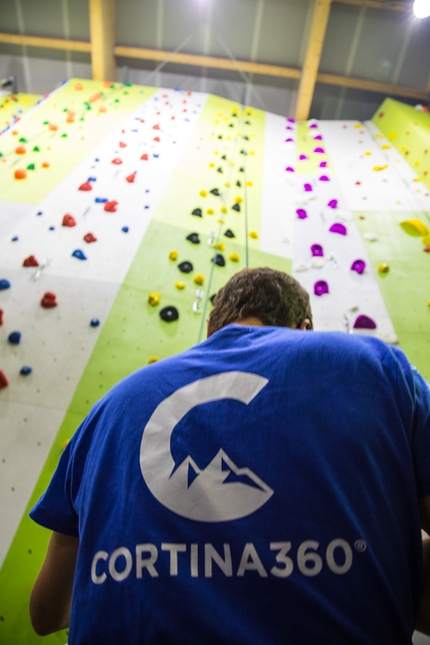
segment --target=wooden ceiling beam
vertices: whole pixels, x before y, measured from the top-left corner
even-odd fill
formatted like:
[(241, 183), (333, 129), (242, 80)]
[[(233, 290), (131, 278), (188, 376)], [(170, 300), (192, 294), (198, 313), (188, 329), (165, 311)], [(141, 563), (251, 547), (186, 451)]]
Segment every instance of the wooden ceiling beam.
[(105, 80), (116, 81), (116, 63), (114, 53), (114, 47), (116, 35), (115, 10), (115, 0), (90, 0), (89, 8), (90, 20), (91, 52), (92, 68), (93, 80)]
[(0, 33), (0, 43), (16, 45), (24, 45), (42, 48), (66, 50), (70, 51), (91, 52), (91, 43), (83, 41), (68, 40), (24, 35), (18, 34)]
[(412, 12), (412, 3), (408, 3), (400, 1), (393, 0), (388, 2), (385, 0), (334, 0), (332, 1), (341, 4), (353, 5), (371, 8), (399, 11), (402, 12)]
[(314, 91), (328, 20), (331, 6), (331, 0), (315, 0), (315, 2), (310, 30), (307, 43), (307, 47), (299, 87), (296, 108), (296, 119), (300, 121), (308, 119)]
[(357, 89), (367, 91), (375, 92), (387, 95), (403, 96), (404, 97), (425, 100), (427, 96), (427, 92), (424, 90), (390, 84), (374, 82), (366, 80), (328, 74), (322, 73), (317, 74), (317, 82), (349, 88)]

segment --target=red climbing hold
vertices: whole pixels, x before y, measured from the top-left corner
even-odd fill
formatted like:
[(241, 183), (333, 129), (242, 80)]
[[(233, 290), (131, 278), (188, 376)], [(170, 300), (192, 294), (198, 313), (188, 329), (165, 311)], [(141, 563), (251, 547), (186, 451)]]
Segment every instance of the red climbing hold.
[(119, 158), (114, 158), (111, 163), (117, 165), (118, 165), (122, 164), (122, 160)]
[(119, 147), (122, 148), (124, 148), (128, 145), (125, 143), (120, 141), (119, 143)]
[(0, 369), (0, 389), (7, 387), (9, 383), (4, 373)]
[(92, 189), (92, 187), (91, 182), (88, 181), (80, 185), (79, 190), (82, 191), (91, 191)]
[(142, 160), (148, 160), (148, 155), (149, 154), (145, 153), (139, 158)]
[(153, 129), (156, 130), (160, 130), (160, 128), (159, 124), (157, 124), (153, 126)]
[(116, 207), (118, 204), (118, 202), (114, 200), (113, 200), (106, 202), (104, 206), (104, 210), (108, 212), (116, 212)]
[(136, 172), (134, 172), (126, 177), (126, 181), (130, 183), (133, 183), (136, 177)]
[(56, 307), (58, 303), (56, 301), (56, 295), (52, 292), (46, 292), (43, 297), (41, 301), (41, 306), (44, 308), (51, 308)]
[(3, 323), (3, 311), (4, 310), (0, 309), (0, 327)]
[(153, 141), (158, 142), (160, 142), (160, 137), (156, 136), (157, 137), (154, 137)]
[(88, 243), (92, 243), (97, 241), (97, 238), (90, 232), (83, 237), (84, 241)]
[(72, 227), (76, 226), (76, 222), (72, 215), (68, 214), (65, 214), (62, 221), (62, 226), (68, 227)]
[(23, 267), (35, 267), (39, 266), (39, 262), (37, 260), (34, 255), (30, 255), (30, 256), (26, 258), (23, 262)]

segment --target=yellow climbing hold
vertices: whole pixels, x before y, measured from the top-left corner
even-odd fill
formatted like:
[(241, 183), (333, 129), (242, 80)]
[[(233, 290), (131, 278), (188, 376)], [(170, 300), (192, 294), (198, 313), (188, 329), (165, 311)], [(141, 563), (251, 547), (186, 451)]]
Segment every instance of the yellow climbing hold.
[(215, 248), (220, 251), (225, 251), (225, 244), (222, 242), (218, 242), (213, 245), (213, 248)]
[(228, 211), (227, 207), (223, 206), (220, 209), (221, 212), (223, 213), (227, 213)]
[(173, 261), (177, 260), (178, 256), (178, 252), (175, 250), (171, 250), (169, 254), (169, 259)]
[(236, 196), (234, 200), (236, 204), (237, 203), (241, 203), (243, 200), (244, 199), (240, 196)]
[(252, 110), (249, 108), (247, 108), (246, 111), (246, 113), (248, 116), (252, 114)]
[(199, 193), (201, 197), (206, 197), (207, 195), (207, 191), (205, 190), (201, 190), (200, 193)]
[(161, 297), (159, 293), (153, 292), (148, 297), (148, 302), (151, 306), (155, 306), (159, 304), (161, 300)]
[(233, 252), (229, 255), (229, 259), (234, 262), (239, 262), (240, 258), (238, 254)]
[(418, 167), (420, 165), (420, 161), (415, 161), (414, 164), (415, 167)]
[(366, 151), (364, 154), (367, 156), (370, 156), (371, 154), (371, 152), (370, 151)]
[(425, 246), (430, 246), (430, 235), (426, 235), (426, 236), (422, 238), (422, 241)]
[(223, 224), (224, 223), (224, 219), (221, 218), (217, 220), (217, 222)]
[(201, 274), (196, 274), (194, 277), (194, 283), (198, 285), (203, 285), (204, 281), (204, 276)]
[(385, 263), (383, 263), (378, 266), (378, 272), (381, 273), (388, 273), (389, 269), (389, 265)]
[(253, 186), (253, 182), (252, 181), (248, 181), (246, 182), (247, 186), (251, 187)]
[(214, 166), (215, 168), (215, 165), (212, 161), (209, 165), (209, 167), (213, 168)]
[(411, 219), (400, 222), (400, 225), (406, 233), (413, 236), (418, 237), (426, 236), (430, 234), (430, 231), (424, 223), (417, 219)]
[(148, 358), (148, 364), (151, 364), (159, 361), (159, 358), (155, 356)]
[(184, 282), (178, 281), (176, 282), (175, 283), (175, 287), (179, 290), (185, 289), (186, 285)]
[(393, 131), (389, 133), (387, 139), (392, 142), (397, 136), (397, 132)]
[(214, 210), (212, 208), (208, 208), (206, 211), (206, 212), (208, 215), (212, 215), (214, 214)]
[(388, 144), (383, 144), (381, 147), (381, 149), (385, 150), (387, 149), (391, 149), (391, 146)]
[(361, 123), (356, 123), (354, 126), (354, 128), (359, 129), (363, 126), (362, 125)]
[(373, 167), (373, 170), (379, 172), (377, 171), (381, 171), (387, 168), (389, 166), (386, 164), (382, 166), (380, 166), (378, 165)]
[(252, 239), (258, 239), (258, 233), (255, 231), (250, 231), (249, 236)]
[(224, 184), (224, 186), (228, 188), (229, 186), (230, 188), (230, 184), (227, 180)]

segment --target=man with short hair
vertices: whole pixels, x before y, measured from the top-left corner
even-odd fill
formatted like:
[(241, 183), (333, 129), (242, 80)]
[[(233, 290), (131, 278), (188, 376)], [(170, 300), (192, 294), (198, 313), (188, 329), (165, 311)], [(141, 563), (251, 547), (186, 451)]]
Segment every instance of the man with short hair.
[[(54, 531), (44, 564), (33, 589), (30, 610), (36, 632), (47, 634), (70, 624), (69, 645), (141, 645), (284, 645), (410, 645), (420, 606), (423, 573), (420, 525), (430, 531), (430, 396), (428, 387), (401, 351), (373, 338), (334, 332), (305, 333), (313, 327), (308, 295), (295, 279), (269, 268), (240, 271), (217, 294), (208, 324), (208, 340), (182, 353), (141, 369), (115, 386), (92, 410), (67, 446), (49, 487), (30, 514), (34, 520)], [(428, 589), (425, 585), (418, 627), (429, 630)]]

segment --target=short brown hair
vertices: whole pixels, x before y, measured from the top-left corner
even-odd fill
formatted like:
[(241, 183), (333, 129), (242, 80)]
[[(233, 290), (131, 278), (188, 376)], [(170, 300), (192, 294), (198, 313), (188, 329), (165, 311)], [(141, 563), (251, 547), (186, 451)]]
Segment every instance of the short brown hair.
[(255, 269), (245, 269), (233, 276), (218, 292), (214, 300), (214, 308), (210, 315), (210, 321), (211, 327), (214, 332), (231, 323), (252, 316), (259, 318), (264, 325), (297, 328), (308, 317), (312, 329), (312, 316), (309, 295), (305, 289), (291, 276), (283, 272), (267, 268), (257, 268)]

